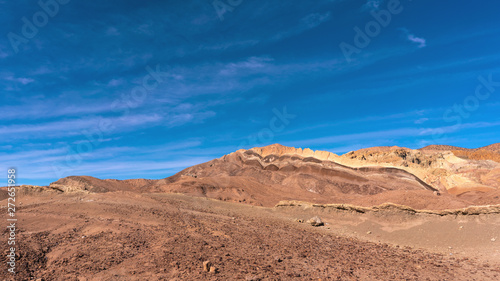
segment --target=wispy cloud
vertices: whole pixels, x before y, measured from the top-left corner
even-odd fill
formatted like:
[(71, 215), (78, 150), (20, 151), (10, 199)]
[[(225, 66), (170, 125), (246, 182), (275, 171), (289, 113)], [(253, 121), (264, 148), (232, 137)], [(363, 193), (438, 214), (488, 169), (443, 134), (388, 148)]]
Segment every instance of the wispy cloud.
[(416, 124), (422, 124), (429, 120), (429, 118), (421, 118), (416, 120), (413, 122)]
[(270, 67), (269, 61), (270, 63), (274, 60), (269, 57), (251, 57), (247, 59), (242, 61), (229, 63), (223, 66), (219, 73), (222, 75), (234, 75), (238, 74), (240, 75), (248, 71), (254, 71), (260, 69), (265, 71), (264, 67)]
[(350, 134), (339, 135), (317, 138), (311, 139), (307, 139), (291, 142), (293, 144), (306, 147), (313, 145), (329, 145), (331, 146), (337, 143), (340, 143), (348, 141), (351, 142), (363, 142), (369, 139), (384, 138), (389, 138), (418, 135), (421, 131), (416, 128), (400, 128), (398, 129), (375, 131), (362, 133)]
[(314, 13), (307, 15), (300, 20), (298, 24), (287, 30), (281, 32), (272, 37), (272, 41), (277, 41), (282, 40), (289, 37), (297, 35), (306, 31), (314, 28), (331, 19), (331, 15), (330, 11), (325, 13)]
[[(40, 120), (48, 118), (66, 116), (64, 117), (84, 116), (90, 114), (95, 114), (107, 112), (112, 112), (111, 101), (108, 103), (99, 103), (82, 100), (78, 100), (74, 102), (65, 101), (67, 102), (56, 99), (44, 99), (43, 101), (38, 99), (32, 98), (31, 102), (22, 103), (18, 105), (0, 106), (0, 120), (13, 120), (15, 119), (28, 121), (35, 119)], [(87, 106), (81, 106), (81, 103), (87, 103)], [(119, 107), (115, 107), (115, 109), (120, 109)]]
[[(7, 81), (16, 82), (23, 84), (21, 85), (26, 85), (31, 83), (35, 81), (34, 79), (27, 77), (17, 77), (10, 73), (2, 73), (0, 77)], [(4, 77), (1, 77), (2, 76)]]
[(83, 135), (83, 130), (96, 130), (102, 122), (107, 122), (112, 127), (114, 132), (128, 130), (141, 126), (148, 123), (153, 123), (157, 124), (164, 118), (160, 115), (155, 113), (156, 114), (142, 115), (128, 115), (120, 117), (111, 117), (107, 118), (99, 117), (64, 120), (37, 124), (13, 124), (5, 126), (0, 126), (0, 136), (10, 136), (5, 140), (11, 141), (14, 139), (26, 139), (35, 138), (39, 139), (50, 138), (57, 138)]
[(378, 139), (382, 139), (386, 140), (396, 138), (412, 138), (446, 134), (450, 134), (464, 130), (496, 127), (500, 126), (500, 122), (476, 122), (474, 123), (469, 123), (460, 125), (429, 128), (411, 128), (411, 127), (377, 131), (366, 132), (362, 133), (338, 135), (318, 138), (300, 140), (292, 142), (288, 142), (292, 145), (306, 146), (317, 145), (331, 145), (347, 142), (345, 141), (361, 143), (368, 141), (373, 141)]
[(412, 34), (408, 35), (408, 40), (412, 42), (417, 43), (419, 48), (427, 47), (426, 46), (426, 39), (419, 37), (413, 36), (415, 35)]
[(411, 42), (416, 43), (418, 46), (418, 48), (423, 48), (427, 46), (426, 43), (426, 39), (422, 38), (423, 37), (418, 37), (411, 33), (410, 32), (409, 30), (405, 28), (401, 28), (400, 30), (402, 31), (406, 39)]
[(471, 122), (473, 123), (468, 123), (457, 125), (445, 126), (434, 128), (430, 128), (420, 129), (419, 135), (430, 135), (449, 134), (461, 131), (462, 130), (473, 129), (488, 128), (500, 126), (500, 122)]
[[(163, 178), (171, 175), (184, 168), (211, 160), (218, 155), (208, 155), (206, 150), (201, 147), (201, 141), (189, 140), (184, 142), (166, 143), (161, 146), (114, 146), (98, 148), (92, 151), (78, 155), (85, 161), (70, 166), (67, 161), (74, 152), (68, 151), (65, 147), (60, 148), (23, 150), (5, 153), (0, 151), (1, 160), (0, 167), (6, 169), (13, 165), (17, 168), (21, 176), (20, 184), (47, 184), (58, 179), (55, 170), (64, 172), (63, 176), (76, 175), (91, 175), (104, 178), (139, 178), (144, 177)], [(168, 155), (168, 161), (164, 158)], [(136, 159), (141, 156), (141, 160)]]

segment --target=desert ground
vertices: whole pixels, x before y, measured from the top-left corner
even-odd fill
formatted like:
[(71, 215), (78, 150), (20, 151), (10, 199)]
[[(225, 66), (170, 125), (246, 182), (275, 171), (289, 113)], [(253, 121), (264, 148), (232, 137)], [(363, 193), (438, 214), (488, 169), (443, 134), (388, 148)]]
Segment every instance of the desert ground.
[[(417, 214), (396, 210), (388, 210), (369, 213), (307, 206), (261, 207), (177, 194), (140, 194), (128, 192), (113, 192), (94, 194), (69, 194), (25, 196), (18, 214), (20, 255), (16, 280), (498, 280), (500, 276), (500, 255), (499, 238), (500, 214), (464, 215), (449, 215)], [(325, 224), (318, 227), (311, 226), (306, 220), (318, 215)], [(216, 272), (206, 272), (203, 268), (204, 261), (210, 261)], [(3, 270), (1, 280), (14, 280)]]

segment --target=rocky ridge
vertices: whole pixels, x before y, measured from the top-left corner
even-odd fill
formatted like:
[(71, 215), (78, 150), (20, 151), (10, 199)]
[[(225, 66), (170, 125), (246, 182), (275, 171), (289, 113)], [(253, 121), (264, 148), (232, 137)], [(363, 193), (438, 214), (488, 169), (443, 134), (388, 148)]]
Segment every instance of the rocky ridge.
[(342, 164), (354, 167), (376, 166), (395, 167), (405, 170), (415, 175), (428, 184), (438, 189), (443, 192), (449, 192), (455, 194), (460, 194), (471, 191), (490, 191), (500, 188), (500, 162), (494, 161), (500, 159), (492, 148), (497, 147), (494, 145), (487, 148), (481, 148), (473, 150), (448, 146), (429, 146), (418, 150), (396, 147), (376, 147), (350, 152), (339, 157), (336, 161)]
[[(272, 206), (283, 200), (295, 200), (306, 201), (322, 204), (343, 203), (370, 206), (388, 202), (410, 206), (416, 208), (461, 208), (474, 204), (496, 204), (498, 196), (487, 196), (500, 191), (500, 163), (492, 160), (475, 160), (457, 156), (454, 151), (490, 151), (494, 154), (497, 145), (475, 150), (460, 149), (446, 146), (432, 146), (417, 150), (399, 147), (376, 147), (350, 152), (340, 156), (330, 152), (274, 145), (239, 150), (208, 162), (187, 168), (172, 176), (159, 180), (134, 179), (128, 180), (99, 179), (87, 176), (71, 176), (52, 183), (47, 187), (24, 187), (25, 193), (49, 191), (71, 193), (97, 193), (123, 191), (144, 193), (159, 192), (171, 192), (213, 198), (225, 201), (242, 202), (255, 205)], [(447, 194), (461, 195), (461, 197), (452, 196)], [(440, 192), (444, 196), (436, 196)]]

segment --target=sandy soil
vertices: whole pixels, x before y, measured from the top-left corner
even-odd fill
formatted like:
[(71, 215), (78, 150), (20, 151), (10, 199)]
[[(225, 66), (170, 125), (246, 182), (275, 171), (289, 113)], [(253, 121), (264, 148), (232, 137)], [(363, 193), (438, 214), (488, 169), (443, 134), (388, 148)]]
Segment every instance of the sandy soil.
[[(37, 196), (24, 196), (18, 199), (23, 203), (17, 211), (19, 253), (16, 279), (12, 278), (6, 271), (5, 254), (1, 259), (3, 268), (0, 272), (0, 279), (6, 280), (94, 280), (496, 280), (500, 279), (499, 238), (500, 220), (498, 215), (454, 216), (413, 215), (402, 213), (390, 213), (358, 214), (350, 212), (298, 207), (267, 208), (176, 194), (143, 194), (127, 192), (111, 192), (96, 194), (41, 194)], [(325, 221), (326, 226), (316, 227), (298, 221), (308, 219), (317, 214)], [(217, 271), (211, 273), (203, 271), (203, 262), (209, 260)], [(6, 246), (6, 230), (0, 243)]]

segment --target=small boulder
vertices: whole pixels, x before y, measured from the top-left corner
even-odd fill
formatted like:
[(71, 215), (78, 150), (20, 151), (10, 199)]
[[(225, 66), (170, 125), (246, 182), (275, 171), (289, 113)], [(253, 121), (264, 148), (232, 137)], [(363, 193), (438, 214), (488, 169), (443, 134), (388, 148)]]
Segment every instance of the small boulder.
[(307, 221), (307, 223), (308, 223), (315, 227), (323, 226), (324, 224), (321, 219), (317, 216), (316, 216), (312, 218)]
[(210, 272), (211, 266), (212, 268), (212, 263), (209, 261), (204, 261), (203, 264), (203, 270), (206, 272)]

